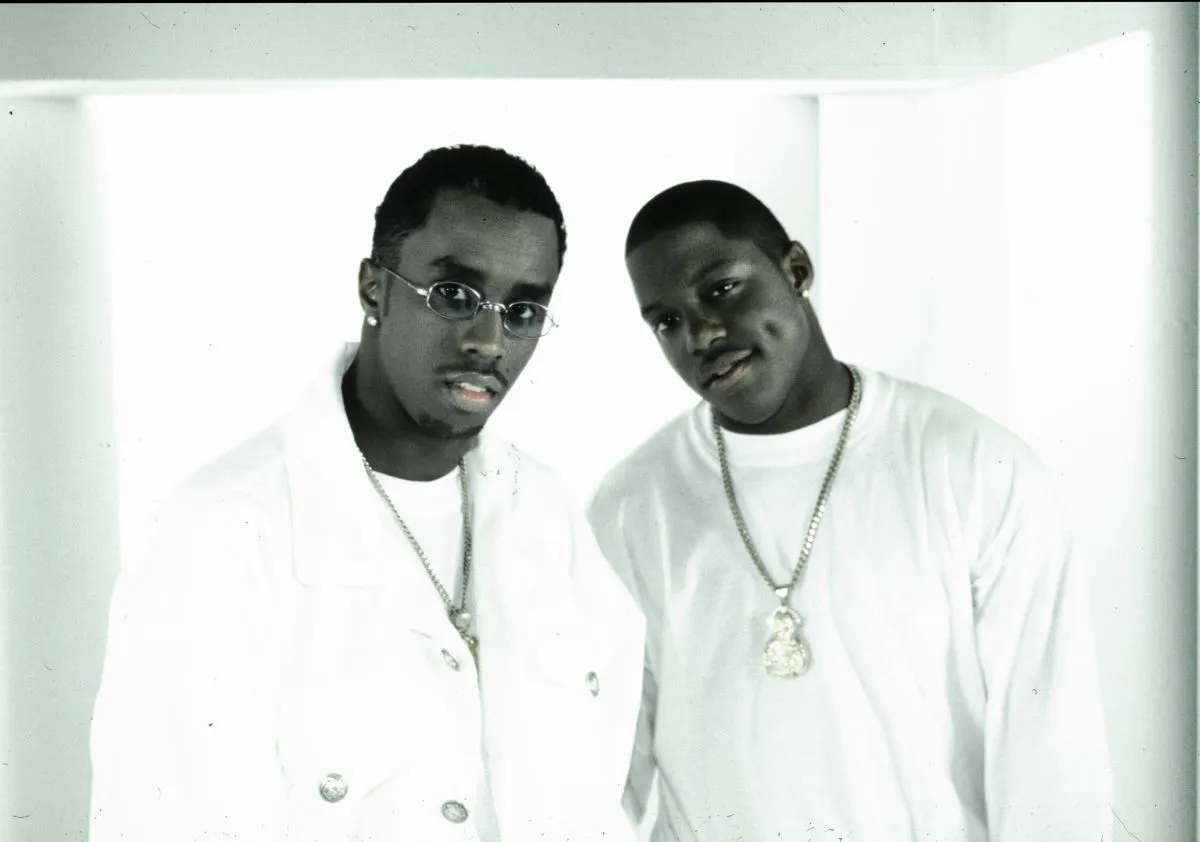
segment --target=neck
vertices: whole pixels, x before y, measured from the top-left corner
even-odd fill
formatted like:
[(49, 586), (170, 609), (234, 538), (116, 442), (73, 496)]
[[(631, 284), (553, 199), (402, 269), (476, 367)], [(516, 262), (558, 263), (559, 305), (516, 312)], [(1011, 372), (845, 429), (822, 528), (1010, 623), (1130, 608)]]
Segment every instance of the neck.
[(475, 443), (474, 438), (450, 439), (433, 436), (422, 429), (396, 401), (378, 369), (360, 347), (360, 352), (343, 378), (342, 391), (348, 421), (358, 448), (376, 472), (405, 480), (423, 482), (438, 479), (451, 472)]
[(835, 358), (826, 346), (824, 352), (811, 366), (805, 366), (802, 374), (777, 418), (772, 420), (779, 426), (778, 432), (788, 432), (812, 425), (848, 408), (853, 390), (853, 379), (848, 366)]

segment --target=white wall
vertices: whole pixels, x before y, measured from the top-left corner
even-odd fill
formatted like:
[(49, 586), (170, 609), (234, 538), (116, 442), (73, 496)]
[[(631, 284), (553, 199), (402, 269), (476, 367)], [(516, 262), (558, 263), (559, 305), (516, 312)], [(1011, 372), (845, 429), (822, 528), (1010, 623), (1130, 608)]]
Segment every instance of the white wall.
[[(118, 426), (105, 359), (128, 359), (128, 343), (105, 355), (110, 320), (90, 171), (88, 124), (74, 104), (29, 97), (150, 88), (178, 92), (199, 82), (229, 91), (232, 80), (329, 80), (444, 77), (782, 80), (796, 92), (825, 93), (839, 82), (980, 78), (1021, 70), (1140, 29), (1151, 33), (1149, 285), (1129, 281), (1088, 253), (1100, 290), (1141, 317), (1125, 350), (1089, 323), (1075, 336), (1116, 367), (1091, 379), (1128, 394), (1113, 378), (1122, 370), (1157, 414), (1084, 416), (1091, 396), (1074, 385), (1034, 413), (1044, 395), (1027, 390), (1029, 362), (1004, 350), (1038, 323), (1037, 311), (1009, 312), (1001, 326), (977, 301), (990, 282), (1014, 278), (1010, 261), (982, 266), (975, 256), (996, 239), (984, 229), (1017, 230), (1011, 209), (1033, 194), (1049, 214), (1079, 189), (1095, 200), (1083, 214), (1104, 227), (1133, 217), (1125, 206), (1108, 218), (1100, 185), (1134, 178), (1124, 159), (1104, 160), (1037, 144), (1018, 159), (1053, 176), (1061, 164), (1071, 191), (980, 167), (1038, 134), (995, 123), (1014, 89), (1044, 95), (1015, 106), (1027, 116), (1064, 94), (1064, 76), (1033, 77), (919, 106), (906, 157), (850, 139), (842, 162), (892, 179), (873, 208), (862, 185), (835, 196), (823, 173), (818, 302), (834, 340), (852, 357), (896, 362), (891, 367), (953, 390), (1029, 434), (1076, 489), (1093, 477), (1106, 492), (1101, 508), (1077, 513), (1130, 527), (1088, 538), (1106, 565), (1093, 582), (1098, 604), (1119, 619), (1101, 618), (1106, 694), (1131, 706), (1131, 718), (1116, 726), (1118, 811), (1129, 832), (1116, 838), (1171, 841), (1195, 838), (1195, 528), (1196, 12), (1195, 3), (983, 4), (607, 4), (369, 4), (333, 8), (325, 4), (11, 4), (0, 8), (0, 94), (12, 97), (0, 114), (0, 424), (0, 591), (8, 595), (0, 636), (5, 651), (0, 689), (0, 840), (80, 839), (86, 813), (86, 733), (106, 607), (102, 602), (116, 565), (116, 464), (106, 447)], [(319, 289), (339, 326), (292, 309), (295, 325), (274, 317), (280, 302), (249, 286), (237, 329), (249, 336), (248, 322), (286, 337), (341, 335), (343, 317), (336, 290), (343, 264), (362, 253), (371, 208), (395, 167), (381, 165), (377, 174), (354, 183), (324, 169), (313, 174), (325, 195), (364, 209), (362, 235), (354, 218), (323, 220), (323, 239), (347, 250), (300, 266), (333, 282)], [(922, 331), (875, 334), (888, 345), (873, 344), (847, 320), (836, 290), (897, 274), (930, 291), (965, 266), (973, 269), (969, 286), (942, 286), (937, 311), (958, 317), (925, 321)], [(884, 229), (916, 219), (896, 197), (905, 184), (938, 192), (923, 199), (925, 219), (947, 219), (944, 237), (917, 229), (901, 253), (931, 261), (933, 281), (906, 263), (881, 265), (845, 249), (855, 237), (828, 229), (838, 204), (887, 243), (899, 240)], [(1090, 239), (1077, 225), (1060, 240), (1049, 228), (1007, 245), (1048, 265)], [(1059, 421), (1101, 425), (1144, 437), (1109, 455), (1094, 435), (1056, 446)], [(1077, 124), (1069, 109), (1043, 115), (1066, 137), (1093, 144), (1076, 125), (1109, 128), (1102, 103), (1092, 99)], [(218, 350), (181, 352), (188, 372), (231, 371), (243, 338)], [(299, 384), (284, 376), (271, 394), (239, 393), (248, 420)], [(283, 177), (271, 158), (297, 154), (271, 146), (261, 173), (242, 173), (257, 192)], [(547, 107), (587, 112), (587, 86), (549, 98)], [(144, 258), (113, 252), (112, 265), (161, 266), (162, 250), (146, 241)], [(202, 229), (193, 248), (172, 257), (185, 276), (189, 258), (212, 269), (221, 255), (203, 255)], [(638, 149), (637, 126), (607, 127), (606, 144)], [(905, 118), (893, 101), (877, 119), (903, 135)], [(146, 475), (122, 503), (126, 513), (153, 491)], [(317, 135), (325, 150), (342, 155), (347, 133)], [(261, 141), (217, 139), (214, 148), (263, 149)], [(532, 140), (525, 150), (557, 182), (561, 179)], [(114, 302), (114, 325), (138, 309), (127, 297)], [(206, 431), (208, 448), (238, 432), (231, 425)], [(181, 338), (199, 336), (186, 316), (171, 312)], [(164, 443), (153, 438), (124, 448), (143, 457)], [(136, 393), (139, 384), (117, 374), (115, 395)], [(915, 155), (930, 180), (904, 173)], [(181, 455), (154, 475), (165, 478), (187, 461)], [(1009, 198), (1007, 207), (980, 200), (998, 190)], [(46, 446), (44, 432), (56, 430), (67, 446)], [(523, 394), (532, 400), (539, 387), (536, 368)], [(1099, 303), (1067, 315), (1108, 314)], [(1119, 250), (1119, 261), (1133, 261), (1139, 245)], [(1065, 310), (1061, 297), (1043, 303), (1048, 313)], [(143, 338), (166, 329), (134, 323)], [(130, 489), (131, 463), (123, 460), (120, 477)], [(964, 207), (987, 223), (974, 228)], [(267, 270), (253, 255), (245, 269)], [(947, 347), (939, 365), (921, 367)], [(937, 155), (922, 152), (938, 136)], [(600, 228), (593, 246), (613, 232)]]
[(1057, 476), (1074, 514), (1082, 556), (1091, 567), (1091, 587), (1116, 780), (1116, 839), (1184, 839), (1195, 834), (1195, 626), (1196, 290), (1186, 226), (1196, 226), (1196, 189), (1178, 190), (1179, 171), (1195, 154), (1195, 140), (1170, 131), (1175, 116), (1156, 106), (1154, 37), (1144, 29), (989, 82), (921, 95), (824, 97), (820, 103), (823, 323), (838, 353), (947, 390), (1014, 428), (1041, 453)]
[(72, 100), (0, 103), (0, 373), (0, 633), (0, 842), (79, 839), (90, 783), (86, 738), (106, 630), (106, 608), (118, 551), (116, 482), (107, 281), (102, 249), (91, 226), (96, 218), (95, 183), (87, 152), (86, 127), (80, 106)]

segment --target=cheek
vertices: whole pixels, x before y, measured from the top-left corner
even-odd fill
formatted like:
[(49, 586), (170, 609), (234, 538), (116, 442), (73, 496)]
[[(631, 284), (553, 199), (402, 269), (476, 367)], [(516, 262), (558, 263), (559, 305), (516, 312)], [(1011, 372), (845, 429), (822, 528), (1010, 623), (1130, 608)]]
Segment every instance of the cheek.
[(500, 367), (512, 380), (521, 373), (531, 360), (534, 353), (539, 343), (535, 341), (521, 340), (515, 340), (510, 342), (506, 350), (504, 358), (500, 363)]
[(696, 376), (696, 361), (685, 349), (664, 347), (665, 355), (669, 364), (678, 377), (689, 387), (697, 386), (694, 380)]
[(793, 315), (789, 313), (787, 318), (782, 318), (777, 315), (768, 316), (762, 323), (762, 332), (771, 342), (788, 346), (791, 350), (802, 351), (807, 345), (810, 332), (808, 322), (804, 312)]

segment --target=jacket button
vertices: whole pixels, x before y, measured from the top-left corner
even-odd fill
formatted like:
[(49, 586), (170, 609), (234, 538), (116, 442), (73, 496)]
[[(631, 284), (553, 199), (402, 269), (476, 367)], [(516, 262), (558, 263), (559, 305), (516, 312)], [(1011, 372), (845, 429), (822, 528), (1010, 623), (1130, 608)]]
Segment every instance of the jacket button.
[(460, 669), (460, 665), (456, 658), (447, 650), (443, 649), (441, 653), (446, 663), (452, 670), (457, 671)]
[(588, 672), (586, 679), (586, 683), (589, 691), (593, 697), (598, 696), (599, 690), (599, 682), (597, 674), (594, 672)]
[(332, 773), (327, 775), (321, 783), (320, 788), (320, 793), (323, 799), (330, 803), (334, 803), (338, 802), (344, 798), (348, 791), (348, 785), (340, 774)]
[(468, 816), (468, 812), (464, 805), (456, 801), (448, 801), (443, 804), (441, 810), (443, 817), (447, 820), (454, 823), (460, 823), (465, 822)]

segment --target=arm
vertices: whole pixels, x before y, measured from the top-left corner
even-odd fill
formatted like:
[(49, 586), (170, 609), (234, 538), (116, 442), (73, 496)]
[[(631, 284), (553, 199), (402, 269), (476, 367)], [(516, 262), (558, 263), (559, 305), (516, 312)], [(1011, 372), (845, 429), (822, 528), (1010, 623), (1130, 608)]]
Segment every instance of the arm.
[(252, 583), (258, 552), (253, 520), (238, 513), (220, 517), (190, 516), (185, 505), (159, 519), (149, 557), (121, 571), (113, 593), (103, 674), (94, 709), (91, 738), (93, 782), (90, 842), (189, 842), (236, 839), (278, 842), (285, 839), (282, 778), (275, 755), (270, 671), (259, 657), (268, 643), (267, 607), (258, 603)]
[(1091, 625), (1085, 568), (1072, 554), (1072, 540), (1044, 472), (1036, 469), (1009, 475), (993, 509), (1002, 512), (984, 552), (974, 583), (978, 655), (986, 688), (985, 771), (988, 824), (992, 842), (1024, 842), (1031, 839), (1088, 842), (1112, 839), (1112, 781), (1105, 720)]
[(645, 581), (645, 572), (636, 566), (628, 550), (627, 534), (629, 527), (625, 520), (625, 497), (609, 488), (604, 488), (593, 498), (587, 510), (588, 521), (602, 555), (637, 603), (646, 619), (646, 640), (641, 701), (634, 744), (623, 803), (626, 810), (645, 836), (647, 820), (654, 821), (657, 811), (651, 801), (657, 774), (657, 767), (653, 750), (658, 690), (655, 674), (655, 644), (659, 615), (653, 602), (646, 597), (649, 591)]

